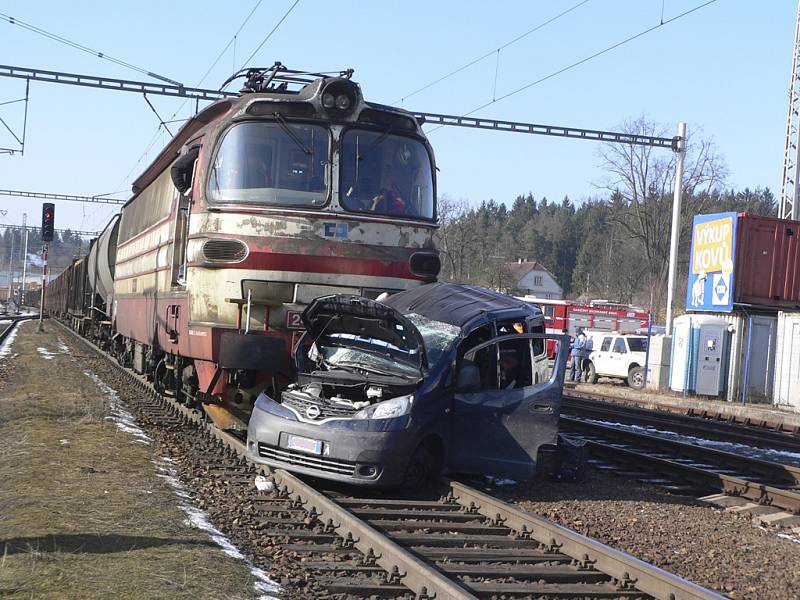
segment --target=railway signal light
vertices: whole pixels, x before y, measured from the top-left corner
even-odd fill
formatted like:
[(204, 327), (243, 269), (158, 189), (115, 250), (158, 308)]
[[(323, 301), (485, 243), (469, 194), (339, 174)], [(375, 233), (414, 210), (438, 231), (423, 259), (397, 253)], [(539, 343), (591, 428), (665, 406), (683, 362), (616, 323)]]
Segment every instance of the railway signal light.
[(42, 241), (49, 242), (53, 240), (54, 236), (54, 211), (55, 207), (53, 203), (43, 203), (42, 218)]

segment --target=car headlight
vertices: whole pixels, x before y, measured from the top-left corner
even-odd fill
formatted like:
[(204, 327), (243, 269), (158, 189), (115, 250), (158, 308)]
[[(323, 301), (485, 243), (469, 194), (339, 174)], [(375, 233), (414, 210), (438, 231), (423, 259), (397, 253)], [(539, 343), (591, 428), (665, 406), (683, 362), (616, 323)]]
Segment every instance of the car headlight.
[(355, 413), (352, 418), (357, 419), (385, 419), (398, 417), (406, 414), (410, 411), (413, 401), (413, 395), (405, 395), (376, 403)]
[(296, 416), (292, 411), (268, 397), (265, 393), (261, 393), (258, 397), (255, 404), (255, 408), (276, 416), (292, 420), (297, 420)]

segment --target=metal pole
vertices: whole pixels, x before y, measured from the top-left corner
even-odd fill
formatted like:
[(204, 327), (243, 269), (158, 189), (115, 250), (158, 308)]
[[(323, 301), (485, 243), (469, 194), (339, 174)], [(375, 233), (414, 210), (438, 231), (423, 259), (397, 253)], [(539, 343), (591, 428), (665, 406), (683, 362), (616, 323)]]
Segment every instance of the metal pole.
[(25, 301), (25, 288), (26, 282), (28, 239), (28, 229), (26, 223), (26, 215), (24, 212), (23, 217), (24, 239), (23, 261), (22, 284), (20, 294), (20, 306), (23, 306)]
[(667, 305), (666, 310), (666, 329), (668, 333), (672, 331), (674, 288), (677, 264), (677, 254), (681, 224), (680, 217), (681, 211), (683, 166), (686, 147), (686, 124), (682, 122), (678, 124), (677, 156), (674, 189), (670, 247), (668, 274)]
[(648, 315), (647, 342), (645, 354), (644, 377), (644, 382), (643, 387), (646, 388), (648, 383), (649, 361), (650, 347), (652, 336), (652, 314), (650, 311)]
[(38, 332), (43, 332), (43, 318), (45, 303), (45, 295), (47, 271), (48, 259), (48, 244), (44, 242), (43, 249), (43, 261), (42, 274), (41, 291), (39, 313), (39, 319)]
[(6, 312), (8, 312), (10, 308), (10, 304), (12, 288), (13, 278), (12, 268), (13, 264), (14, 241), (15, 239), (14, 231), (15, 230), (11, 229), (11, 245), (8, 262), (7, 292), (7, 297)]

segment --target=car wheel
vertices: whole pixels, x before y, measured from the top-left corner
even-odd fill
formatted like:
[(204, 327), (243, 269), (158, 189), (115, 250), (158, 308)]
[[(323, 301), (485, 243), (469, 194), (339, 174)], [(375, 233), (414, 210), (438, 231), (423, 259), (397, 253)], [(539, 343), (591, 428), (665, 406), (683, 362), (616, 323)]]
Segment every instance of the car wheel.
[(417, 490), (433, 479), (436, 472), (436, 460), (434, 454), (427, 445), (421, 444), (413, 453), (406, 469), (403, 481), (403, 488), (411, 490)]
[(641, 367), (634, 367), (630, 369), (628, 376), (628, 384), (631, 388), (639, 390), (644, 388), (644, 369)]
[(598, 378), (594, 364), (590, 361), (586, 370), (586, 382), (592, 384), (597, 383)]

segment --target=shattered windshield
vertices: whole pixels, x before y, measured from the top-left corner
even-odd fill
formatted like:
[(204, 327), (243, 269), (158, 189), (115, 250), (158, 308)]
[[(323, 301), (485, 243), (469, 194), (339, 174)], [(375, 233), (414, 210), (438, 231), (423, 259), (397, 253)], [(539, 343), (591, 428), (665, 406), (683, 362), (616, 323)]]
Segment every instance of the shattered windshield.
[(460, 328), (456, 326), (442, 322), (434, 320), (416, 313), (405, 314), (405, 316), (417, 329), (420, 333), (424, 344), (429, 368), (433, 368), (438, 362), (449, 347), (452, 342), (460, 333)]
[[(319, 366), (323, 366), (328, 370), (340, 368), (344, 370), (360, 369), (376, 374), (394, 376), (420, 376), (419, 361), (417, 352), (399, 348), (385, 341), (351, 334), (333, 333), (319, 340), (313, 345), (308, 355)], [(404, 354), (407, 358), (401, 358)]]

